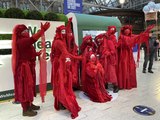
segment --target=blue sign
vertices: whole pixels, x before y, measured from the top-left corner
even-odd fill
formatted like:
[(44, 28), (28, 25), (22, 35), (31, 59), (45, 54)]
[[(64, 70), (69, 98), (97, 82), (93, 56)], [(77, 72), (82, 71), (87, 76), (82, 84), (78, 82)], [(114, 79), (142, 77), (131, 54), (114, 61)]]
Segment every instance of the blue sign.
[(155, 110), (151, 108), (146, 106), (138, 105), (139, 106), (135, 106), (133, 109), (133, 111), (139, 114), (146, 116), (154, 115), (155, 114)]
[(68, 14), (69, 12), (78, 13), (82, 13), (82, 0), (64, 0), (64, 14)]

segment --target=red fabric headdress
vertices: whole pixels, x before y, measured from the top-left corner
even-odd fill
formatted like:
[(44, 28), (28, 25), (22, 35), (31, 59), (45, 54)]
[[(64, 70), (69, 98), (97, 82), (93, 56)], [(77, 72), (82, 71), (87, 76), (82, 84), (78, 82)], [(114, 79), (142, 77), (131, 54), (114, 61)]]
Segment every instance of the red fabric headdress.
[(116, 32), (116, 26), (108, 26), (108, 30), (112, 29), (113, 27)]
[(12, 39), (12, 70), (14, 75), (15, 73), (18, 61), (18, 59), (17, 59), (19, 56), (17, 49), (17, 41), (21, 35), (21, 32), (27, 29), (27, 27), (23, 24), (19, 24), (21, 25), (16, 25), (13, 30)]
[(61, 32), (62, 30), (66, 30), (66, 27), (63, 25), (62, 25), (56, 28), (56, 34), (54, 38), (54, 41), (59, 39), (63, 41), (65, 44), (66, 46), (66, 43), (65, 38), (64, 40)]
[[(87, 45), (91, 45), (92, 46), (92, 36), (90, 35), (88, 35), (84, 37), (83, 40), (83, 41), (80, 47), (81, 53), (83, 53), (83, 52), (87, 46)], [(87, 42), (90, 40), (91, 42)]]
[(61, 33), (62, 30), (67, 28), (63, 25), (62, 25), (58, 27), (57, 26), (56, 33)]
[(92, 40), (92, 36), (90, 35), (88, 35), (83, 38), (83, 42), (87, 42), (88, 40)]
[(131, 32), (129, 35), (130, 37), (132, 35), (132, 25), (126, 25), (121, 28), (121, 33), (120, 34), (124, 35), (124, 31), (127, 29), (129, 29)]
[(95, 42), (98, 46), (98, 43), (102, 42), (97, 40), (99, 39), (102, 39), (103, 38), (105, 34), (104, 33), (97, 35), (95, 38)]

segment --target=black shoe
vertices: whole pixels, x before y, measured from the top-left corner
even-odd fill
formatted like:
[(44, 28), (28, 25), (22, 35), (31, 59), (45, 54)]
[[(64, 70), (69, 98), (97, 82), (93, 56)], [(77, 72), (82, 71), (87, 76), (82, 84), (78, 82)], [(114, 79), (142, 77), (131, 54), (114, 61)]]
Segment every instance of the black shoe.
[(88, 97), (88, 95), (85, 91), (84, 94), (84, 95)]
[(11, 103), (16, 104), (20, 104), (20, 102), (18, 101), (14, 101)]
[(109, 85), (107, 84), (109, 83), (105, 84), (105, 89), (108, 89)]
[(40, 106), (37, 106), (33, 104), (31, 104), (30, 108), (33, 110), (40, 110)]
[(37, 115), (37, 112), (30, 109), (26, 110), (28, 111), (23, 111), (23, 114), (21, 115), (26, 116), (32, 117)]
[(142, 73), (146, 73), (146, 70), (143, 70)]
[(117, 93), (119, 90), (118, 86), (114, 86), (114, 88), (113, 93)]
[(67, 109), (61, 104), (59, 104), (59, 108), (62, 110), (63, 110)]
[(148, 70), (149, 73), (155, 73), (151, 70)]

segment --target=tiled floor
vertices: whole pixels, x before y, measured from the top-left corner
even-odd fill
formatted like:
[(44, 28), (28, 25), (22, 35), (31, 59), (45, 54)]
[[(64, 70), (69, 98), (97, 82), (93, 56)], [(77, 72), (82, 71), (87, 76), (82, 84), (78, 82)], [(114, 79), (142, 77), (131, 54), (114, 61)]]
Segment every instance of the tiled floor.
[[(117, 99), (114, 100), (110, 102), (104, 103), (96, 103), (92, 102), (87, 99), (80, 96), (80, 91), (75, 92), (77, 97), (77, 100), (82, 109), (79, 113), (79, 116), (75, 119), (78, 120), (160, 120), (160, 61), (155, 61), (154, 64), (153, 68), (154, 74), (149, 73), (143, 74), (142, 71), (143, 58), (141, 57), (140, 63), (140, 67), (138, 68), (137, 69), (137, 73), (138, 87), (135, 89), (127, 90), (123, 90), (119, 91), (119, 95), (118, 95)], [(66, 110), (56, 111), (53, 107), (54, 100), (52, 95), (52, 91), (49, 91), (47, 94), (45, 103), (41, 103), (40, 97), (39, 96), (35, 99), (34, 103), (41, 106), (41, 110), (39, 111), (37, 116), (32, 118), (28, 117), (22, 117), (21, 109), (20, 105), (16, 105), (12, 104), (12, 101), (1, 103), (0, 104), (0, 120), (70, 120), (70, 113)], [(133, 111), (133, 107), (137, 105), (143, 105), (151, 107), (156, 110), (156, 113), (152, 116), (143, 116), (138, 114)]]

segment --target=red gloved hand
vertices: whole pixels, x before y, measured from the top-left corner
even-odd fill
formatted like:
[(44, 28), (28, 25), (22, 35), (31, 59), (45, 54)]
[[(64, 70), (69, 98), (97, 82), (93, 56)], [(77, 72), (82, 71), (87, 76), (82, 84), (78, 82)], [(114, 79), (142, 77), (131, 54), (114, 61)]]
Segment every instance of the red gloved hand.
[(71, 59), (67, 57), (66, 59), (65, 57), (65, 64), (69, 67), (71, 64)]
[(149, 33), (155, 26), (155, 24), (151, 25), (149, 25), (144, 32), (148, 32)]
[(45, 31), (50, 27), (50, 22), (47, 22), (43, 25), (41, 22), (41, 29)]
[(71, 22), (72, 21), (72, 17), (71, 16), (68, 20), (68, 22)]
[(32, 36), (34, 40), (36, 40), (37, 41), (46, 30), (50, 27), (50, 23), (48, 22), (47, 22), (43, 25), (41, 22), (41, 30), (40, 30), (35, 34)]

